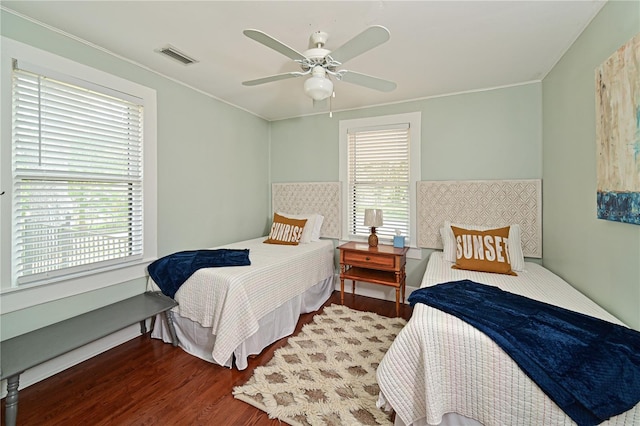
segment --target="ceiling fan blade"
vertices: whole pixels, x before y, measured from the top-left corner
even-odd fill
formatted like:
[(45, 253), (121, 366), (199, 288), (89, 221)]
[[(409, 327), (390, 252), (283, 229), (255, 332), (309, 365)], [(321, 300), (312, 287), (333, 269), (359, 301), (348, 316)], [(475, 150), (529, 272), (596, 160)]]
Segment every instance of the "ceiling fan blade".
[(246, 36), (288, 57), (294, 60), (303, 60), (307, 58), (301, 53), (281, 42), (261, 31), (252, 29), (248, 29), (243, 31)]
[(246, 86), (254, 86), (270, 82), (297, 77), (305, 74), (298, 72), (290, 72), (288, 73), (284, 73), (257, 79), (253, 80), (245, 81), (242, 84)]
[(364, 31), (347, 42), (329, 54), (332, 59), (342, 64), (351, 59), (389, 40), (390, 34), (388, 30), (382, 26), (371, 26)]
[(373, 89), (385, 92), (393, 91), (397, 87), (396, 83), (386, 80), (364, 74), (356, 72), (343, 70), (341, 72), (341, 76), (340, 80), (350, 83), (359, 85)]

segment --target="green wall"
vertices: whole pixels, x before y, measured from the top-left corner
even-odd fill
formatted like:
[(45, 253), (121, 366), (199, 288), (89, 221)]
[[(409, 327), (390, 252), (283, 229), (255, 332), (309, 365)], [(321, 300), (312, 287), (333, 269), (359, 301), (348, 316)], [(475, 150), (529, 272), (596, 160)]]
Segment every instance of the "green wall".
[[(542, 177), (542, 95), (540, 82), (505, 88), (462, 94), (352, 111), (335, 112), (332, 119), (326, 114), (271, 122), (271, 178), (273, 182), (316, 181), (337, 181), (339, 177), (339, 129), (339, 120), (421, 111), (421, 180), (485, 179), (530, 179)], [(418, 287), (425, 269), (429, 250), (424, 250), (421, 260), (409, 259), (407, 265), (407, 286)]]
[(640, 31), (640, 2), (609, 1), (554, 68), (543, 81), (543, 235), (543, 264), (633, 328), (640, 329), (640, 226), (596, 219), (595, 73), (595, 69), (620, 47)]
[[(158, 255), (162, 256), (179, 250), (208, 247), (264, 235), (269, 217), (269, 165), (267, 160), (269, 153), (269, 122), (125, 61), (6, 12), (1, 11), (1, 35), (138, 83), (156, 90), (158, 103), (157, 149), (158, 155)], [(0, 316), (0, 337), (5, 339), (128, 297), (145, 291), (146, 279), (137, 279), (94, 291), (53, 301)], [(2, 139), (2, 144), (11, 143)]]
[(422, 100), (386, 106), (333, 113), (333, 119), (327, 114), (271, 122), (271, 177), (273, 182), (314, 181), (337, 181), (339, 172), (338, 167), (338, 126), (340, 120), (420, 111), (422, 115), (421, 180), (529, 178), (542, 178), (541, 103), (541, 86), (539, 82), (504, 88)]

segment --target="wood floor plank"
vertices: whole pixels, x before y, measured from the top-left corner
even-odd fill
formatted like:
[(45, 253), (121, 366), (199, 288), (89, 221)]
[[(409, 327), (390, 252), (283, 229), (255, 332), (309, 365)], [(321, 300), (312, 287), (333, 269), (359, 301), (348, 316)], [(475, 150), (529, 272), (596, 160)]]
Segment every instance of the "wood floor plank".
[[(94, 425), (99, 426), (128, 425), (212, 425), (273, 426), (282, 424), (277, 420), (272, 420), (263, 412), (244, 402), (236, 400), (231, 394), (233, 387), (243, 384), (250, 378), (255, 368), (268, 362), (276, 350), (286, 344), (286, 338), (274, 343), (257, 356), (250, 359), (247, 370), (228, 369), (206, 362), (159, 340), (149, 338), (148, 334), (131, 340), (106, 352), (20, 391), (19, 396), (18, 425)], [(345, 305), (355, 309), (374, 312), (389, 317), (395, 316), (395, 303), (356, 295), (345, 294)], [(303, 325), (310, 322), (316, 313), (302, 315), (294, 333), (299, 332)], [(325, 305), (340, 304), (340, 293), (335, 291)], [(401, 314), (407, 320), (413, 310), (408, 306), (403, 306)], [(2, 401), (1, 421), (4, 426), (4, 401)]]

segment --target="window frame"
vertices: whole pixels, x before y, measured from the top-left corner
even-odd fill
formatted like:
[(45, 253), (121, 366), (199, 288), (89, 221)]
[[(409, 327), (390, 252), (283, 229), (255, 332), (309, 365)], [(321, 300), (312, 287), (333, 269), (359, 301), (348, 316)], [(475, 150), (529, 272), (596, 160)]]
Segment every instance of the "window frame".
[[(409, 218), (410, 240), (404, 243), (412, 249), (417, 249), (416, 226), (416, 184), (421, 178), (421, 159), (420, 155), (421, 139), (421, 112), (406, 113), (345, 120), (340, 120), (339, 125), (339, 179), (345, 191), (348, 187), (348, 130), (356, 128), (373, 128), (385, 126), (390, 126), (408, 123), (410, 128), (410, 136), (409, 147), (410, 151), (409, 164), (410, 168), (409, 207)], [(342, 219), (341, 240), (349, 241), (348, 221), (349, 207), (348, 209), (349, 197), (344, 195), (342, 202)], [(419, 250), (410, 250), (409, 257), (420, 258)], [(390, 239), (381, 238), (381, 242), (387, 244), (393, 243)], [(353, 240), (360, 241), (358, 238)]]
[[(0, 200), (0, 279), (3, 313), (10, 312), (58, 299), (71, 296), (146, 277), (146, 265), (157, 257), (157, 96), (155, 90), (20, 42), (2, 36), (2, 51), (0, 59), (0, 117), (2, 124), (0, 151), (0, 192), (5, 191)], [(143, 128), (143, 254), (141, 259), (69, 274), (49, 280), (17, 286), (13, 279), (12, 266), (13, 247), (11, 226), (12, 190), (13, 185), (11, 156), (12, 152), (12, 68), (14, 59), (25, 63), (34, 64), (63, 77), (68, 82), (88, 87), (102, 86), (140, 99), (144, 109)]]

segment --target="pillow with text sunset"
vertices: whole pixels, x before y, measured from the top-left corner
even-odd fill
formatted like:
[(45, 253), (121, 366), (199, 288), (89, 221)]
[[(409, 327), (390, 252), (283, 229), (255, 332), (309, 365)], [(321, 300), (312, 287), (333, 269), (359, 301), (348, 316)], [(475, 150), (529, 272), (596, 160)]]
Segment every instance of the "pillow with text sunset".
[(275, 244), (294, 245), (298, 245), (302, 236), (305, 225), (307, 221), (306, 219), (296, 219), (284, 217), (274, 213), (273, 221), (270, 233), (268, 239), (264, 241), (264, 243)]
[(456, 246), (456, 261), (452, 268), (504, 274), (511, 275), (517, 275), (512, 269), (509, 254), (509, 226), (502, 228), (493, 229), (482, 231), (476, 230), (472, 230), (451, 226), (455, 238)]
[(456, 259), (456, 251), (457, 245), (452, 231), (450, 226), (455, 226), (459, 228), (484, 231), (509, 226), (509, 257), (511, 265), (513, 271), (519, 272), (525, 270), (525, 261), (523, 253), (521, 238), (521, 227), (517, 224), (501, 224), (493, 226), (477, 225), (454, 223), (445, 220), (444, 225), (440, 230), (441, 237), (443, 242), (443, 248), (444, 258), (451, 263), (455, 263)]

